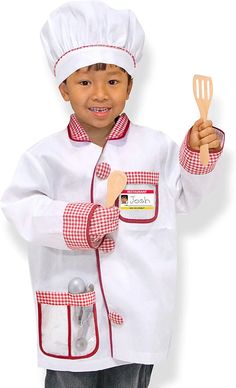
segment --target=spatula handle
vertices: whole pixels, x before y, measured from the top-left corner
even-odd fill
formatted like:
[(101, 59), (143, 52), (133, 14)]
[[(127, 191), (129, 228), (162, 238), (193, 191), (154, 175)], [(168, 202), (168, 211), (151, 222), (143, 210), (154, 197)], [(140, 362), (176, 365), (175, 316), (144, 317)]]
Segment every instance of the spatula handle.
[[(205, 122), (207, 119), (208, 111), (212, 97), (213, 92), (213, 88), (212, 79), (209, 77), (199, 75), (195, 75), (193, 78), (193, 86), (194, 96), (196, 100), (199, 110), (201, 119), (202, 118)], [(208, 144), (205, 144), (200, 146), (200, 161), (202, 165), (207, 166), (209, 162), (209, 148)]]
[[(207, 166), (209, 162), (209, 148), (208, 144), (205, 144), (200, 146), (200, 161), (202, 165)], [(206, 109), (202, 108), (202, 109), (199, 108), (200, 113), (200, 117), (204, 120), (204, 123), (207, 119), (207, 113)]]
[(107, 187), (107, 195), (105, 203), (105, 208), (109, 208), (113, 206), (117, 198), (123, 190), (126, 185), (127, 181), (127, 177), (125, 173), (122, 171), (117, 170), (119, 171), (112, 171), (109, 176), (108, 178)]
[(208, 144), (205, 144), (200, 146), (200, 161), (202, 165), (207, 166), (209, 162), (209, 149)]

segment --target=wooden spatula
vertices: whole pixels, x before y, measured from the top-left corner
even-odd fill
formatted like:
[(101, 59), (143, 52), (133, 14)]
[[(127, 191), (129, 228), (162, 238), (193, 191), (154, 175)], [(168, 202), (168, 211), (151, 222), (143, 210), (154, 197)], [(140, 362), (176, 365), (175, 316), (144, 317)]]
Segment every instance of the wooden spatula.
[[(200, 113), (200, 117), (205, 121), (207, 120), (207, 116), (213, 93), (213, 85), (212, 80), (210, 77), (201, 75), (194, 75), (193, 80), (193, 86), (194, 96), (198, 106)], [(208, 144), (200, 146), (200, 161), (203, 165), (207, 165), (209, 161), (209, 151)]]
[(127, 181), (127, 177), (125, 173), (122, 171), (115, 170), (110, 173), (110, 174), (108, 178), (107, 185), (107, 195), (105, 205), (106, 208), (110, 208), (114, 205), (115, 201), (126, 185)]

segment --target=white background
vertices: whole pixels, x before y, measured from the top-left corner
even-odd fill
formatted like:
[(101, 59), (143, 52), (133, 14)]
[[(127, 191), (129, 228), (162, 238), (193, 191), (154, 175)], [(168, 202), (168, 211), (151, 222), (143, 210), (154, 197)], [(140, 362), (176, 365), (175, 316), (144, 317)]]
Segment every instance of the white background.
[[(132, 120), (137, 123), (160, 129), (169, 134), (177, 143), (181, 142), (187, 130), (198, 117), (198, 112), (192, 92), (192, 78), (195, 73), (210, 75), (214, 82), (214, 98), (209, 116), (217, 126), (225, 130), (227, 136), (224, 156), (220, 162), (221, 176), (218, 187), (199, 209), (189, 215), (179, 217), (178, 277), (176, 319), (171, 351), (167, 363), (155, 366), (150, 388), (164, 388), (236, 387), (235, 367), (236, 331), (235, 297), (236, 293), (235, 218), (236, 177), (235, 173), (236, 127), (235, 123), (236, 87), (236, 30), (234, 1), (188, 0), (139, 1), (133, 0), (106, 0), (110, 5), (119, 8), (130, 8), (135, 11), (146, 32), (146, 43), (143, 59), (138, 69), (132, 94), (126, 110)], [(69, 107), (62, 101), (46, 62), (39, 38), (39, 32), (50, 11), (62, 3), (60, 0), (34, 1), (30, 0), (12, 1), (1, 3), (0, 41), (1, 45), (1, 94), (1, 140), (0, 144), (1, 172), (0, 188), (1, 194), (9, 182), (21, 154), (40, 139), (64, 128), (68, 121)], [(43, 388), (44, 372), (36, 367), (36, 324), (26, 252), (26, 245), (1, 215), (1, 277), (0, 281), (1, 311), (0, 325), (1, 363), (1, 380), (6, 381), (5, 387), (23, 386), (27, 388)]]

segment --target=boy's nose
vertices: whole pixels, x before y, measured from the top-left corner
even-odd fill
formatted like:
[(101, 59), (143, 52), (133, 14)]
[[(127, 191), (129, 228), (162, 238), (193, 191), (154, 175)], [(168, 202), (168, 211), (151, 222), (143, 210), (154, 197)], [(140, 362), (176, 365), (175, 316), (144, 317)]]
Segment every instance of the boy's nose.
[(94, 88), (92, 99), (95, 100), (99, 101), (103, 101), (108, 99), (108, 94), (106, 88), (107, 87), (101, 86), (96, 86), (98, 87)]

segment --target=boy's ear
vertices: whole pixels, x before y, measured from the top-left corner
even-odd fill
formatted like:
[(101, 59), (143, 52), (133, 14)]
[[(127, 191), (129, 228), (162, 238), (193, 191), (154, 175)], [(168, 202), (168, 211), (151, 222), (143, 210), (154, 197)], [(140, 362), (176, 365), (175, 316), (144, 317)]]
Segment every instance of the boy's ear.
[(68, 88), (66, 82), (62, 82), (59, 86), (59, 89), (62, 96), (65, 101), (69, 101), (70, 100), (69, 95)]
[(130, 99), (129, 98), (130, 93), (132, 89), (133, 83), (133, 79), (131, 79), (128, 84), (127, 91), (127, 95), (126, 100)]

